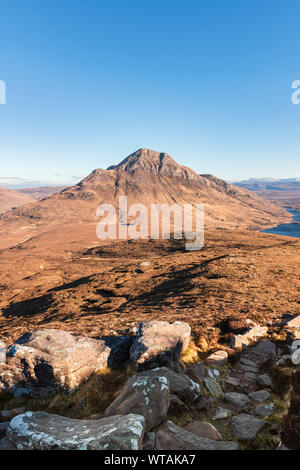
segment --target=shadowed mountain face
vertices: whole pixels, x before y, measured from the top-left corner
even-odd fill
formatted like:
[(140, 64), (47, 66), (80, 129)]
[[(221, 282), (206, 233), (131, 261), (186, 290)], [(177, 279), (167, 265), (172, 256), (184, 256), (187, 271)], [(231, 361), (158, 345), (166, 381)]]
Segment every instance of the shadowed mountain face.
[(31, 203), (34, 199), (28, 195), (24, 194), (20, 194), (19, 192), (12, 190), (11, 190), (4, 188), (0, 188), (0, 213), (2, 213), (8, 211), (14, 207), (17, 207)]
[(194, 205), (202, 202), (205, 206), (205, 222), (207, 227), (261, 229), (289, 221), (290, 217), (284, 210), (276, 205), (262, 199), (250, 192), (227, 183), (211, 175), (198, 175), (192, 170), (176, 163), (168, 154), (156, 152), (148, 149), (140, 149), (129, 156), (118, 165), (110, 167), (106, 170), (100, 169), (95, 170), (78, 184), (50, 197), (29, 206), (13, 210), (3, 215), (0, 220), (0, 233), (13, 226), (16, 230), (25, 225), (27, 232), (48, 230), (50, 226), (73, 224), (97, 223), (96, 210), (100, 203), (111, 203), (117, 207), (119, 196), (127, 195), (129, 204), (142, 203), (148, 205), (152, 203), (183, 204), (189, 203)]

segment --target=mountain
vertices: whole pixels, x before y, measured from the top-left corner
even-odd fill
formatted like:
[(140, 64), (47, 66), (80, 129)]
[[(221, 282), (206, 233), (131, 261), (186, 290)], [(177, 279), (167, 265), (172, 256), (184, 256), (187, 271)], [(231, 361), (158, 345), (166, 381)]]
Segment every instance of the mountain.
[(34, 199), (28, 195), (24, 194), (20, 194), (19, 192), (0, 187), (0, 213), (6, 212), (15, 207), (17, 207), (31, 203)]
[(30, 197), (31, 198), (38, 201), (50, 196), (67, 188), (65, 187), (67, 186), (45, 186), (41, 187), (25, 188), (19, 189), (16, 191), (20, 193)]
[(244, 188), (248, 190), (253, 191), (261, 197), (268, 200), (279, 203), (283, 206), (292, 208), (296, 210), (300, 210), (300, 178), (294, 178), (281, 179), (265, 178), (260, 179), (256, 178), (252, 178), (247, 180), (235, 182), (236, 186)]
[(125, 194), (128, 198), (128, 204), (141, 203), (148, 205), (152, 203), (162, 203), (183, 205), (187, 203), (194, 204), (203, 203), (205, 207), (205, 222), (207, 227), (260, 229), (290, 220), (290, 218), (282, 208), (260, 198), (251, 192), (228, 183), (211, 175), (199, 175), (192, 170), (175, 162), (168, 154), (146, 149), (139, 149), (115, 166), (110, 166), (107, 170), (97, 169), (79, 183), (47, 198), (28, 206), (14, 209), (0, 217), (0, 234), (2, 229), (7, 230), (11, 225), (15, 228), (25, 226), (26, 230), (43, 231), (55, 226), (65, 226), (69, 224), (79, 224), (96, 223), (99, 219), (96, 215), (96, 209), (100, 203), (110, 203), (118, 206), (118, 197)]

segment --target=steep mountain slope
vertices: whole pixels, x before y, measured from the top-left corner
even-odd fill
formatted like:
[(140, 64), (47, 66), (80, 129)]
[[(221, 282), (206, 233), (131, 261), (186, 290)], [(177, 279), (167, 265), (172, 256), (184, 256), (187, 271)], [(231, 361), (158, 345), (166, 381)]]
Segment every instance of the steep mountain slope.
[(96, 215), (97, 206), (101, 203), (111, 203), (118, 207), (118, 197), (124, 195), (128, 196), (128, 204), (141, 203), (148, 205), (152, 203), (182, 204), (189, 203), (194, 205), (202, 202), (205, 206), (205, 219), (206, 227), (214, 227), (222, 229), (233, 228), (259, 229), (269, 227), (291, 219), (282, 208), (260, 198), (254, 194), (242, 188), (238, 188), (210, 175), (199, 175), (192, 170), (178, 164), (167, 154), (145, 149), (140, 149), (115, 166), (111, 166), (107, 170), (99, 169), (95, 170), (78, 184), (50, 197), (29, 206), (15, 209), (2, 215), (0, 219), (0, 233), (22, 230), (22, 239), (25, 232), (31, 235), (46, 231), (57, 226), (66, 226), (70, 224), (96, 224), (99, 219)]
[(31, 203), (34, 199), (29, 196), (30, 195), (20, 194), (19, 192), (0, 187), (0, 213), (2, 213), (8, 211), (14, 207), (19, 207), (17, 206), (25, 205)]

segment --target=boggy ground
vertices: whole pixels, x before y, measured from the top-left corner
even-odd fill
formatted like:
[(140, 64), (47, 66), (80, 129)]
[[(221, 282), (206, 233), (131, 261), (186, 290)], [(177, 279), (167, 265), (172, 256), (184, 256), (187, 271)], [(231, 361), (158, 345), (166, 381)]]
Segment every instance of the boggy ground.
[(80, 226), (67, 226), (62, 233), (57, 228), (0, 251), (0, 330), (2, 338), (8, 345), (24, 333), (41, 327), (65, 329), (88, 336), (97, 337), (110, 334), (124, 334), (141, 321), (155, 319), (172, 321), (185, 320), (191, 325), (195, 342), (203, 344), (205, 337), (209, 348), (213, 348), (217, 341), (224, 342), (226, 338), (225, 320), (229, 317), (252, 319), (263, 325), (280, 320), (284, 314), (299, 314), (300, 239), (283, 237), (253, 231), (207, 230), (205, 234), (205, 248), (195, 252), (184, 251), (184, 241), (160, 240), (100, 242), (96, 237), (94, 223)]

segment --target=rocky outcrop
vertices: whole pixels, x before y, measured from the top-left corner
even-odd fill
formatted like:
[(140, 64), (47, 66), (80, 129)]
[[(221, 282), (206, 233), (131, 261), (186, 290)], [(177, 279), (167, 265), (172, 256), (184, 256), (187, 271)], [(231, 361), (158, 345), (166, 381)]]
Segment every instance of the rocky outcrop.
[(242, 334), (236, 335), (232, 338), (231, 347), (234, 349), (241, 349), (248, 345), (252, 342), (256, 340), (265, 336), (267, 336), (266, 335), (268, 331), (268, 327), (262, 327), (258, 325), (253, 326), (249, 327), (248, 331)]
[(126, 415), (130, 413), (141, 415), (145, 418), (145, 430), (148, 431), (162, 422), (165, 418), (170, 405), (170, 391), (169, 382), (166, 376), (157, 374), (158, 375), (148, 376), (147, 375), (141, 376), (137, 375), (129, 379), (122, 390), (120, 394), (116, 399), (109, 407), (106, 411), (106, 416), (121, 415)]
[(7, 390), (11, 391), (14, 395), (27, 394), (43, 396), (62, 390), (71, 391), (75, 389), (97, 371), (128, 359), (130, 347), (132, 343), (131, 337), (110, 338), (96, 339), (75, 336), (69, 332), (53, 329), (43, 329), (24, 335), (13, 345), (8, 349), (7, 358), (7, 364), (0, 364), (0, 381)]
[(226, 351), (220, 350), (211, 354), (206, 358), (205, 363), (207, 365), (211, 367), (221, 367), (225, 365), (227, 363), (228, 359), (228, 354)]
[(72, 419), (40, 412), (28, 412), (14, 418), (7, 429), (6, 436), (10, 443), (19, 450), (137, 450), (141, 449), (143, 440), (145, 420), (142, 416), (131, 414), (123, 416), (117, 416), (109, 417), (98, 420), (82, 420)]
[(178, 321), (171, 323), (164, 321), (151, 321), (141, 323), (137, 336), (131, 348), (130, 354), (131, 360), (135, 363), (138, 368), (153, 368), (166, 365), (168, 366), (177, 361), (183, 351), (188, 347), (190, 339), (191, 329), (187, 323)]
[(175, 425), (172, 421), (168, 421), (156, 432), (155, 441), (155, 449), (158, 450), (237, 450), (239, 447), (236, 442), (230, 442), (218, 441), (200, 437)]
[(198, 436), (217, 441), (221, 441), (222, 440), (222, 436), (221, 435), (218, 431), (211, 423), (203, 421), (193, 421), (187, 425), (186, 429), (190, 432)]

